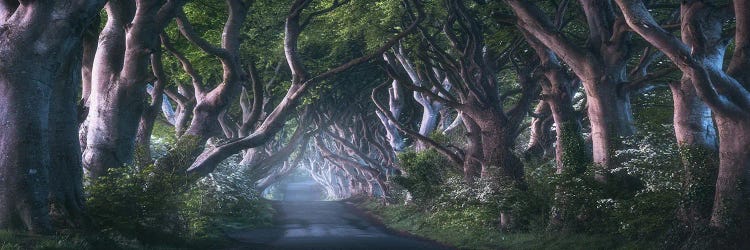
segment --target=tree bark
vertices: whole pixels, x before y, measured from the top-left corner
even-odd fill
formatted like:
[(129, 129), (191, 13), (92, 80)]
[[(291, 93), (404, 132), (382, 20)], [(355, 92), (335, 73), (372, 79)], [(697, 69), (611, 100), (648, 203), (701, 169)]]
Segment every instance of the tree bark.
[[(33, 233), (45, 233), (51, 230), (48, 198), (57, 206), (71, 208), (66, 212), (75, 213), (80, 211), (76, 199), (81, 184), (80, 178), (76, 178), (77, 150), (75, 95), (80, 59), (75, 55), (81, 51), (82, 33), (104, 2), (100, 1), (77, 2), (71, 1), (35, 1), (29, 2), (5, 1), (0, 4), (0, 25), (4, 27), (0, 33), (2, 44), (0, 48), (0, 117), (4, 133), (0, 133), (0, 229), (16, 229), (27, 230)], [(49, 173), (60, 174), (50, 184)], [(66, 114), (49, 115), (53, 111), (60, 111)], [(61, 136), (50, 141), (50, 135)]]
[(137, 165), (144, 166), (152, 162), (151, 149), (151, 137), (157, 116), (161, 113), (164, 101), (164, 88), (168, 81), (167, 77), (163, 69), (161, 53), (162, 53), (160, 49), (151, 55), (151, 62), (152, 70), (156, 79), (153, 84), (153, 87), (149, 86), (150, 93), (151, 101), (145, 108), (143, 113), (140, 118), (135, 142), (136, 148), (135, 160)]
[(683, 189), (683, 201), (679, 212), (681, 221), (691, 228), (701, 227), (707, 225), (709, 220), (714, 198), (714, 189), (716, 182), (716, 176), (718, 168), (718, 155), (717, 134), (713, 120), (711, 111), (707, 105), (700, 100), (690, 79), (685, 78), (678, 84), (671, 84), (674, 107), (673, 123), (676, 139), (679, 147), (681, 160), (684, 171), (682, 175)]
[(484, 159), (482, 152), (482, 145), (481, 130), (474, 120), (462, 113), (463, 118), (462, 118), (466, 131), (467, 142), (466, 143), (466, 147), (464, 151), (463, 173), (464, 179), (467, 183), (475, 183), (476, 178), (480, 177), (482, 163)]
[(83, 155), (83, 161), (89, 177), (96, 178), (106, 174), (109, 168), (119, 167), (132, 162), (135, 140), (139, 121), (145, 105), (145, 91), (148, 78), (148, 61), (150, 54), (158, 49), (158, 37), (166, 24), (185, 1), (171, 0), (166, 2), (146, 1), (136, 1), (137, 3), (122, 1), (109, 1), (106, 8), (108, 20), (100, 35), (100, 40), (93, 68), (90, 111), (87, 120), (87, 145)]
[(50, 212), (54, 226), (61, 227), (74, 227), (87, 226), (88, 222), (84, 212), (83, 176), (80, 145), (78, 135), (79, 127), (77, 99), (79, 85), (81, 81), (81, 45), (79, 40), (70, 52), (61, 66), (59, 73), (55, 80), (57, 82), (52, 89), (49, 118), (49, 145), (51, 156), (51, 166), (49, 172), (49, 194)]
[(747, 169), (750, 169), (750, 138), (750, 119), (729, 119), (725, 117), (717, 116), (716, 121), (721, 142), (719, 146), (719, 167), (714, 198), (713, 209), (711, 214), (710, 225), (721, 230), (737, 230), (738, 235), (742, 235), (750, 231), (747, 223), (750, 219), (750, 173)]
[[(379, 110), (375, 112), (383, 125), (386, 131), (386, 136), (391, 147), (393, 151), (398, 152), (402, 151), (405, 147), (404, 140), (400, 134), (397, 127), (383, 114)], [(399, 120), (403, 107), (403, 100), (404, 96), (403, 92), (401, 88), (395, 79), (388, 90), (389, 109), (388, 110), (395, 119)]]
[(587, 94), (588, 116), (590, 120), (593, 149), (593, 161), (601, 167), (596, 176), (599, 181), (606, 181), (606, 173), (614, 164), (611, 157), (618, 145), (619, 137), (632, 135), (635, 131), (630, 107), (629, 92), (620, 90), (619, 85), (626, 81), (625, 69), (629, 53), (628, 36), (624, 23), (614, 18), (613, 8), (608, 1), (585, 0), (581, 1), (589, 29), (588, 48), (580, 48), (565, 37), (535, 4), (528, 1), (506, 0), (517, 17), (518, 26), (556, 54), (564, 61), (581, 80)]
[[(32, 41), (14, 41), (1, 47), (0, 54), (3, 60), (0, 78), (0, 101), (0, 118), (3, 122), (3, 132), (0, 136), (0, 228), (9, 229), (25, 229), (35, 233), (48, 232), (51, 228), (48, 212), (47, 197), (49, 191), (48, 180), (48, 173), (50, 166), (49, 131), (49, 121), (50, 101), (56, 68), (48, 69), (37, 67), (38, 63), (52, 59), (52, 51), (42, 51), (47, 57), (32, 58), (25, 56), (36, 53), (25, 46)], [(19, 27), (11, 30), (15, 33), (27, 33)], [(51, 46), (50, 42), (58, 42), (54, 41), (40, 41), (42, 45)], [(2, 33), (3, 39), (8, 39), (7, 33)], [(61, 57), (56, 61), (62, 61)]]
[(551, 138), (551, 125), (554, 123), (550, 113), (549, 106), (544, 100), (540, 100), (534, 111), (529, 128), (529, 141), (523, 154), (524, 158), (528, 160), (533, 158), (544, 159), (551, 155), (553, 150), (552, 147), (553, 140)]

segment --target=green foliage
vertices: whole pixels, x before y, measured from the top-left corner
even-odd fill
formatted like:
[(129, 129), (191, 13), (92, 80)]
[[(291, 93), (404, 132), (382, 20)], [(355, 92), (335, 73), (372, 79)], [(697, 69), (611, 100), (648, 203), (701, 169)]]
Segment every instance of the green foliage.
[(201, 238), (222, 237), (215, 234), (222, 229), (228, 228), (235, 229), (244, 229), (262, 225), (267, 225), (271, 222), (273, 211), (269, 203), (262, 201), (258, 193), (253, 186), (242, 173), (225, 165), (216, 172), (200, 180), (188, 191), (185, 201), (185, 212), (188, 224), (189, 231), (194, 235)]
[(97, 249), (135, 249), (137, 246), (120, 244), (99, 234), (92, 234), (89, 232), (61, 232), (54, 235), (36, 235), (0, 230), (0, 250), (42, 249), (78, 250)]
[(88, 196), (87, 204), (92, 216), (104, 232), (121, 234), (126, 237), (131, 237), (147, 243), (153, 243), (169, 241), (173, 243), (179, 242), (179, 236), (186, 230), (178, 209), (182, 206), (183, 195), (177, 190), (170, 188), (185, 180), (173, 179), (152, 179), (153, 166), (148, 166), (143, 168), (127, 167), (111, 169), (108, 174), (96, 180), (87, 188)]
[(393, 178), (394, 182), (408, 190), (411, 194), (416, 202), (424, 204), (437, 197), (441, 193), (440, 186), (444, 181), (448, 172), (447, 166), (451, 166), (444, 157), (434, 150), (427, 150), (422, 152), (406, 152), (399, 155), (399, 163), (402, 169), (406, 173), (402, 176), (397, 176)]
[[(627, 248), (622, 246), (622, 239), (612, 235), (594, 234), (549, 234), (540, 232), (522, 233), (503, 233), (487, 223), (487, 217), (497, 215), (485, 207), (479, 206), (468, 206), (461, 209), (442, 210), (427, 212), (418, 207), (411, 205), (384, 205), (376, 200), (367, 200), (357, 203), (359, 207), (374, 213), (389, 227), (399, 231), (405, 231), (423, 237), (429, 238), (462, 249), (608, 249)], [(638, 245), (641, 249), (645, 247)]]
[(680, 157), (685, 168), (683, 176), (681, 207), (685, 209), (693, 209), (705, 216), (709, 214), (713, 206), (715, 185), (718, 168), (718, 158), (717, 151), (699, 146), (692, 146), (684, 145), (679, 147)]
[(99, 229), (110, 237), (124, 239), (134, 239), (147, 245), (166, 244), (171, 246), (194, 247), (204, 244), (214, 244), (223, 240), (222, 230), (229, 229), (245, 228), (270, 222), (272, 210), (269, 204), (261, 200), (251, 184), (246, 182), (237, 166), (225, 163), (218, 168), (217, 172), (197, 181), (186, 176), (184, 171), (200, 141), (195, 138), (183, 137), (179, 141), (183, 143), (175, 146), (166, 157), (161, 159), (157, 165), (133, 166), (111, 169), (108, 174), (95, 180), (86, 188), (88, 209)]

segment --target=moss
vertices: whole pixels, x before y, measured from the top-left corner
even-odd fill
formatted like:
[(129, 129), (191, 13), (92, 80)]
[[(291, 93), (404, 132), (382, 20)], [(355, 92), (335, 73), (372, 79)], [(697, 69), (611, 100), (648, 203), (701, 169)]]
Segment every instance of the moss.
[(564, 171), (570, 171), (579, 174), (584, 172), (587, 166), (590, 166), (592, 160), (587, 153), (587, 147), (584, 139), (581, 134), (580, 129), (577, 124), (570, 122), (566, 122), (560, 126), (562, 138), (561, 140), (563, 152), (562, 161), (564, 167)]
[(682, 178), (682, 196), (680, 205), (683, 215), (681, 216), (684, 222), (690, 227), (700, 226), (702, 224), (706, 224), (711, 214), (714, 198), (716, 178), (718, 169), (718, 156), (716, 150), (699, 146), (680, 145), (679, 150), (681, 159), (684, 170)]
[(561, 142), (563, 151), (562, 160), (563, 166), (557, 166), (562, 169), (561, 174), (557, 175), (557, 186), (553, 201), (551, 212), (551, 219), (547, 229), (550, 231), (575, 231), (578, 226), (576, 226), (579, 217), (583, 214), (589, 213), (586, 207), (590, 205), (590, 200), (581, 198), (590, 197), (593, 185), (591, 177), (584, 176), (588, 167), (592, 166), (592, 161), (587, 153), (585, 141), (581, 135), (579, 126), (570, 122), (561, 124)]

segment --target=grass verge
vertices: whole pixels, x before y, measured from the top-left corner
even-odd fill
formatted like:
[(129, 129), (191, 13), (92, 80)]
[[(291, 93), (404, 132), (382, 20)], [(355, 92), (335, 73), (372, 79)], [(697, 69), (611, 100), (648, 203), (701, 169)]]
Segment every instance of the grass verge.
[(379, 200), (361, 199), (352, 199), (355, 206), (372, 214), (385, 225), (393, 230), (405, 232), (432, 240), (461, 249), (654, 249), (658, 246), (647, 242), (633, 242), (617, 236), (605, 234), (561, 233), (537, 232), (502, 232), (490, 226), (483, 226), (473, 223), (468, 213), (464, 216), (454, 212), (449, 215), (439, 211), (432, 213), (426, 212), (415, 206), (407, 205), (383, 205)]

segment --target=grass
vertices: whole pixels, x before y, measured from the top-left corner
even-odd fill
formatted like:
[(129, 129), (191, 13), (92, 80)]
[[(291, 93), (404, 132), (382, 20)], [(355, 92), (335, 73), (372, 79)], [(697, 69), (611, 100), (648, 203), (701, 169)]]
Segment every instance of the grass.
[(604, 234), (599, 235), (578, 233), (573, 234), (540, 232), (514, 232), (510, 233), (502, 232), (491, 226), (483, 226), (478, 223), (474, 223), (475, 219), (469, 217), (469, 213), (453, 213), (449, 216), (440, 212), (430, 214), (421, 210), (415, 206), (405, 205), (383, 205), (377, 201), (367, 200), (354, 201), (358, 207), (372, 213), (377, 217), (387, 226), (398, 231), (405, 231), (418, 236), (431, 239), (461, 249), (653, 249), (659, 246), (645, 242), (633, 242), (617, 236)]
[(225, 217), (215, 218), (206, 226), (206, 230), (186, 238), (182, 237), (169, 240), (172, 242), (181, 241), (173, 244), (164, 243), (147, 245), (113, 232), (104, 233), (66, 232), (61, 232), (54, 235), (36, 235), (0, 230), (0, 250), (12, 250), (41, 249), (50, 250), (57, 249), (61, 250), (116, 249), (134, 250), (139, 249), (213, 249), (231, 246), (233, 242), (225, 236), (225, 231), (238, 230), (245, 230), (267, 225), (271, 222), (271, 218), (274, 212), (269, 203), (265, 202), (261, 210), (262, 214), (242, 217)]
[(63, 233), (55, 235), (33, 235), (13, 232), (5, 230), (0, 230), (0, 250), (33, 249), (96, 249), (105, 247), (109, 244), (103, 242), (102, 239), (92, 235), (86, 236), (82, 236), (79, 234), (75, 234)]

